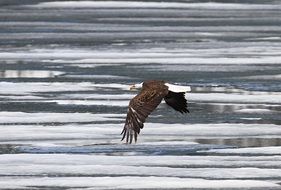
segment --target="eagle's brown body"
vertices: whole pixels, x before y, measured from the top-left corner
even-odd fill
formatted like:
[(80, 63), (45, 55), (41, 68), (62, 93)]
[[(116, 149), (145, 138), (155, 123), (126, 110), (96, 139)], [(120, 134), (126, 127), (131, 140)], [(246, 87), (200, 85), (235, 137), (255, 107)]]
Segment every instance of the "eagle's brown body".
[(151, 80), (143, 82), (141, 91), (130, 101), (126, 120), (124, 128), (121, 134), (123, 134), (122, 140), (126, 138), (126, 143), (132, 143), (133, 139), (137, 140), (137, 136), (140, 132), (140, 129), (142, 129), (145, 121), (148, 116), (161, 102), (163, 98), (168, 105), (172, 107), (176, 110), (184, 113), (188, 112), (187, 108), (187, 104), (186, 100), (184, 96), (184, 92), (177, 93), (170, 91), (168, 86), (166, 86), (164, 81)]

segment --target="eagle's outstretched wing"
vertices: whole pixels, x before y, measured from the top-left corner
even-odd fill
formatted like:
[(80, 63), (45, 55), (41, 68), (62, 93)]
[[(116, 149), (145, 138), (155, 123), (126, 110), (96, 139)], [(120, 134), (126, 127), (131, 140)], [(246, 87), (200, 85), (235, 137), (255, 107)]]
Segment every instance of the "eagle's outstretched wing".
[(126, 142), (128, 143), (132, 143), (133, 139), (137, 142), (137, 137), (144, 125), (144, 123), (149, 114), (160, 104), (163, 98), (167, 95), (168, 91), (167, 89), (160, 90), (158, 89), (142, 89), (141, 92), (130, 101), (126, 120), (125, 125), (121, 134), (123, 134), (122, 141), (126, 138)]

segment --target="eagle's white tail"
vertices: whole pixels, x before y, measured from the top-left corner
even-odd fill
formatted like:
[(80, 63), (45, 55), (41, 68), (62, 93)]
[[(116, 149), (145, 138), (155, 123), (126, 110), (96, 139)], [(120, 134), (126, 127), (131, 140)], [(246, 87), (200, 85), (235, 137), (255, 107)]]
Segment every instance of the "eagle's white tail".
[(187, 92), (191, 91), (191, 90), (190, 86), (183, 86), (175, 85), (167, 83), (164, 84), (168, 87), (169, 92), (170, 91), (178, 93), (181, 92)]

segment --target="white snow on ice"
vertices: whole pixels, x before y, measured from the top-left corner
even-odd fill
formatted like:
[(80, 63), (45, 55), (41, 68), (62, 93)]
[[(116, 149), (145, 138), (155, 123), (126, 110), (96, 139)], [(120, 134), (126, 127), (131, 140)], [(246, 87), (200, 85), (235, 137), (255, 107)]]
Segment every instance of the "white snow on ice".
[(276, 4), (277, 5), (259, 4), (250, 4), (228, 3), (216, 3), (212, 2), (208, 3), (188, 3), (166, 2), (156, 2), (134, 1), (136, 2), (128, 1), (68, 1), (62, 2), (56, 1), (54, 2), (45, 2), (34, 5), (28, 5), (29, 7), (48, 8), (104, 8), (181, 8), (204, 9), (241, 9), (245, 10), (250, 9), (257, 9), (261, 10), (266, 9), (277, 9), (277, 10), (281, 9), (280, 5)]
[(51, 102), (56, 102), (61, 105), (93, 105), (110, 106), (127, 107), (129, 104), (129, 100), (122, 100), (124, 101), (118, 100), (119, 101), (111, 100), (56, 100)]
[[(120, 133), (123, 128), (125, 118), (125, 114), (107, 114), (67, 113), (63, 114), (47, 113), (38, 113), (34, 114), (13, 112), (6, 113), (0, 112), (0, 117), (1, 121), (0, 125), (2, 130), (0, 141), (4, 142), (6, 141), (10, 143), (24, 140), (35, 139), (43, 141), (47, 140), (67, 139), (71, 138), (76, 139), (94, 139), (100, 137), (116, 139), (120, 142)], [(194, 138), (209, 138), (244, 137), (257, 138), (262, 136), (268, 138), (281, 136), (281, 129), (278, 125), (270, 124), (172, 124), (150, 123), (145, 123), (145, 129), (141, 131), (140, 138), (140, 143), (155, 143), (161, 140), (168, 140), (166, 143), (171, 141), (169, 139), (183, 140), (183, 142), (177, 142), (183, 144), (186, 140)], [(110, 124), (69, 124), (69, 122), (94, 122), (97, 121), (104, 121), (113, 122)], [(49, 125), (38, 125), (43, 122), (61, 122), (66, 124), (64, 125), (55, 126)], [(5, 123), (14, 123), (18, 125), (2, 125)], [(23, 121), (25, 123), (29, 123), (29, 125), (22, 125)], [(218, 135), (217, 131), (221, 131)], [(36, 125), (33, 123), (39, 123)]]
[(281, 155), (281, 146), (274, 146), (270, 147), (260, 147), (246, 148), (228, 149), (217, 149), (205, 151), (208, 152), (219, 153), (236, 154), (269, 154), (276, 154)]
[(210, 188), (214, 189), (219, 188), (234, 188), (267, 187), (278, 187), (280, 186), (271, 182), (255, 180), (213, 180), (199, 179), (187, 178), (165, 177), (100, 177), (61, 177), (57, 178), (53, 177), (49, 177), (17, 178), (13, 178), (5, 177), (0, 182), (0, 186), (8, 188), (15, 188), (37, 186), (47, 187), (50, 186), (61, 187), (84, 188), (88, 187), (92, 189), (105, 189), (114, 187), (114, 189), (118, 189), (157, 188), (163, 188), (163, 184), (165, 184), (165, 188)]
[(102, 114), (80, 113), (36, 113), (14, 112), (6, 112), (2, 111), (1, 113), (0, 111), (0, 124), (9, 123), (38, 123), (51, 122), (49, 123), (56, 122), (61, 122), (65, 123), (70, 122), (86, 122), (105, 121), (115, 121), (120, 120), (119, 116), (125, 116), (125, 114)]
[[(280, 63), (281, 57), (280, 52), (280, 48), (276, 47), (239, 47), (237, 48), (228, 48), (230, 49), (215, 48), (211, 50), (197, 49), (179, 49), (175, 50), (161, 49), (140, 49), (136, 51), (128, 50), (120, 50), (112, 49), (106, 50), (76, 49), (57, 48), (51, 49), (31, 49), (22, 51), (0, 52), (0, 57), (7, 60), (38, 60), (46, 62), (67, 63), (75, 64), (82, 63), (89, 65), (91, 63), (96, 66), (98, 64), (124, 64), (128, 63), (137, 65), (138, 64), (149, 64), (153, 63), (166, 64), (210, 64), (214, 65), (221, 64), (234, 64), (238, 65), (253, 64), (276, 64)], [(246, 57), (242, 55), (249, 55)]]
[(64, 74), (64, 72), (56, 71), (52, 71), (34, 70), (2, 70), (4, 71), (0, 71), (0, 78), (52, 78), (58, 76), (62, 74)]
[(244, 113), (265, 113), (274, 112), (272, 110), (268, 109), (239, 109), (241, 110), (237, 110), (237, 112)]
[(98, 84), (87, 82), (79, 82), (75, 83), (67, 82), (56, 82), (50, 83), (40, 82), (36, 83), (32, 82), (20, 82), (16, 83), (12, 82), (0, 82), (0, 94), (2, 94), (25, 95), (30, 93), (49, 92), (70, 91), (92, 91), (97, 89), (95, 87), (108, 89), (106, 88), (113, 88), (118, 89), (129, 90), (130, 85), (113, 83), (107, 84)]
[(254, 93), (254, 92), (251, 94), (240, 94), (214, 93), (188, 93), (186, 94), (186, 98), (191, 101), (195, 101), (198, 102), (202, 101), (219, 102), (223, 102), (242, 103), (269, 103), (280, 104), (281, 102), (281, 93), (278, 92), (274, 93), (258, 92)]

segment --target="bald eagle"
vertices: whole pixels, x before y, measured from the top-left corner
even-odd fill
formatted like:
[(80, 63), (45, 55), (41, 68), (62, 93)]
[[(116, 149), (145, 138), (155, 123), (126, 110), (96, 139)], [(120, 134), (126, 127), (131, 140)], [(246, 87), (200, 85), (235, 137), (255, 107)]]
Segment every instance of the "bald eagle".
[(187, 108), (187, 101), (185, 98), (185, 92), (190, 91), (190, 86), (179, 86), (167, 83), (165, 81), (155, 80), (148, 80), (150, 81), (145, 81), (139, 84), (131, 85), (130, 90), (134, 89), (141, 88), (141, 91), (131, 100), (130, 100), (126, 119), (124, 127), (121, 133), (122, 137), (121, 142), (126, 138), (126, 143), (132, 143), (133, 139), (137, 141), (138, 134), (140, 133), (140, 129), (142, 129), (145, 121), (149, 114), (161, 103), (163, 98), (167, 104), (177, 111), (181, 113), (186, 113), (190, 111)]

